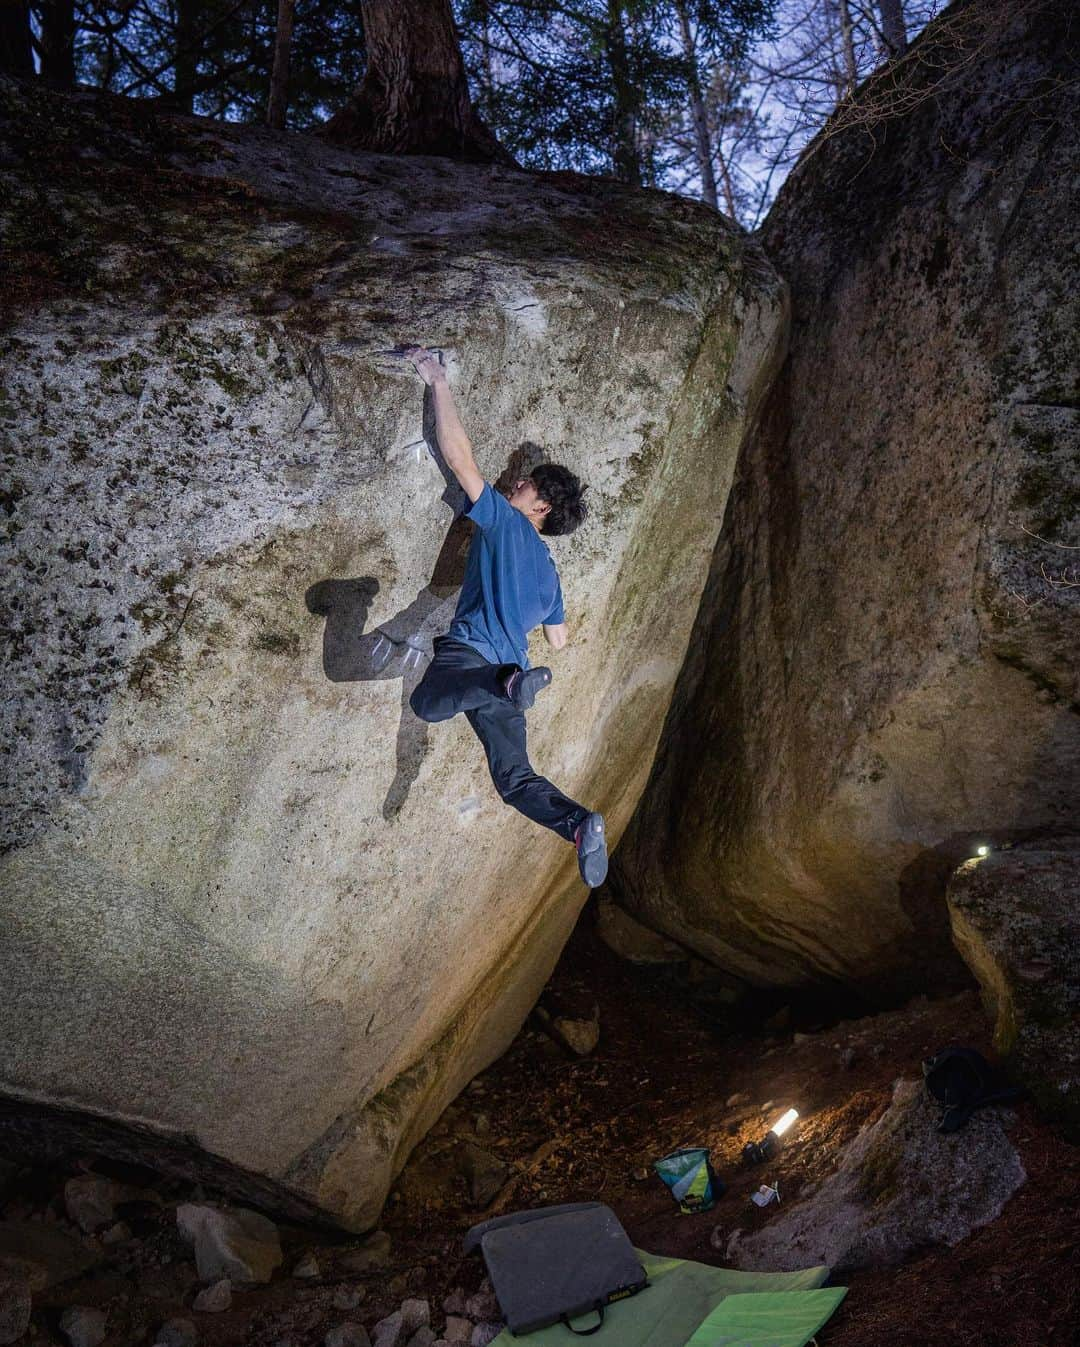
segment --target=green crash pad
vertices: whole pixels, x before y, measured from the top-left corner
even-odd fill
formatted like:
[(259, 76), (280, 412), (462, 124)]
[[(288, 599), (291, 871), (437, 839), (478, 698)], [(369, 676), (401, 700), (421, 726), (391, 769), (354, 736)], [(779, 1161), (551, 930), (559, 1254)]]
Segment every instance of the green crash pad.
[(708, 1316), (689, 1339), (685, 1347), (803, 1347), (832, 1315), (846, 1294), (846, 1288), (823, 1288), (815, 1290), (778, 1292), (770, 1291), (729, 1295)]
[[(777, 1347), (803, 1347), (831, 1314), (846, 1293), (841, 1287), (819, 1292), (830, 1271), (823, 1266), (788, 1273), (755, 1273), (719, 1268), (684, 1260), (662, 1258), (637, 1250), (650, 1283), (641, 1293), (606, 1306), (604, 1325), (592, 1340), (596, 1347), (683, 1347), (692, 1342), (694, 1347), (734, 1347), (745, 1342), (750, 1347), (775, 1343)], [(707, 1321), (727, 1299), (761, 1302), (761, 1317), (774, 1336), (733, 1335), (742, 1330), (743, 1310), (737, 1305), (738, 1321), (731, 1326), (722, 1323), (713, 1337), (698, 1335), (707, 1331)], [(581, 1342), (581, 1336), (562, 1325), (554, 1325), (519, 1338), (504, 1329), (492, 1347), (510, 1347), (527, 1342), (530, 1347), (570, 1347)], [(583, 1331), (598, 1322), (595, 1313), (574, 1321), (575, 1327)], [(811, 1296), (802, 1312), (794, 1304), (804, 1293)], [(778, 1293), (790, 1293), (790, 1303)], [(782, 1329), (788, 1336), (776, 1336)]]

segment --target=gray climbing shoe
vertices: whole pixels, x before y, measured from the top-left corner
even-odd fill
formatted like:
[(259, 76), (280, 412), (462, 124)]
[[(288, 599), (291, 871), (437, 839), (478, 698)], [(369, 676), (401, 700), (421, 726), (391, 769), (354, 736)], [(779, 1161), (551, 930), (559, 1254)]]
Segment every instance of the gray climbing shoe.
[(578, 857), (579, 869), (584, 882), (591, 890), (602, 884), (607, 875), (608, 865), (604, 819), (602, 815), (594, 812), (589, 814), (575, 830), (574, 842)]
[(520, 710), (528, 710), (533, 706), (538, 692), (550, 684), (552, 677), (550, 668), (543, 666), (526, 670), (514, 670), (504, 681), (504, 689), (509, 700)]

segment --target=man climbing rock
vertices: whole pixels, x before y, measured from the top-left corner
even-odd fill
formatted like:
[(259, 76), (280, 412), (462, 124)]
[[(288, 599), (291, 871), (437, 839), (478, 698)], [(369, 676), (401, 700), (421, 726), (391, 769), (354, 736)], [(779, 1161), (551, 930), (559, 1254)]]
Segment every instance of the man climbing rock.
[(576, 847), (581, 875), (590, 888), (602, 883), (608, 868), (603, 816), (574, 802), (532, 769), (527, 755), (525, 713), (553, 676), (547, 667), (529, 668), (528, 633), (542, 623), (546, 640), (557, 650), (566, 645), (567, 637), (560, 581), (554, 561), (540, 535), (568, 535), (587, 515), (578, 478), (562, 465), (543, 464), (515, 485), (507, 498), (495, 492), (479, 471), (438, 356), (422, 347), (409, 347), (407, 354), (431, 391), (439, 450), (470, 501), (465, 514), (476, 526), (457, 609), (448, 633), (435, 640), (433, 660), (409, 700), (414, 713), (427, 722), (438, 722), (463, 712), (484, 746), (492, 779), (501, 798), (527, 817), (555, 831)]

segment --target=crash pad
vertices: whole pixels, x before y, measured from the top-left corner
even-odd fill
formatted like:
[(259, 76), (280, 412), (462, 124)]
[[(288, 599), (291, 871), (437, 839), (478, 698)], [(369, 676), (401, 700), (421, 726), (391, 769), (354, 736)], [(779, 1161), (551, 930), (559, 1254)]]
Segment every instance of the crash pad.
[(846, 1294), (846, 1288), (822, 1288), (814, 1290), (788, 1291), (766, 1291), (728, 1295), (706, 1318), (686, 1343), (686, 1347), (804, 1347), (832, 1315)]
[[(592, 1340), (600, 1347), (607, 1341), (620, 1347), (685, 1347), (712, 1312), (728, 1297), (783, 1292), (809, 1292), (821, 1287), (829, 1275), (829, 1268), (821, 1266), (793, 1272), (761, 1273), (714, 1267), (686, 1260), (662, 1258), (637, 1250), (650, 1284), (635, 1296), (607, 1305), (603, 1327)], [(568, 1347), (581, 1341), (579, 1336), (563, 1325), (553, 1325), (519, 1339), (506, 1330), (495, 1340), (494, 1347), (512, 1347), (527, 1340), (529, 1347)], [(590, 1314), (572, 1322), (580, 1331), (595, 1325), (598, 1316)], [(704, 1339), (694, 1347), (702, 1347), (711, 1340)]]

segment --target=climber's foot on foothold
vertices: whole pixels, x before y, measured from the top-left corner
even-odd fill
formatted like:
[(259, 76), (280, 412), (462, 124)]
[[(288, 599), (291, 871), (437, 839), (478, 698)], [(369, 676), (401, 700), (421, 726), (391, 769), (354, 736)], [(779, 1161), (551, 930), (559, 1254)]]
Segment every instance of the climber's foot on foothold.
[(524, 671), (516, 669), (508, 675), (503, 684), (506, 696), (520, 710), (528, 710), (533, 706), (537, 694), (552, 681), (551, 669), (542, 666)]
[(589, 814), (576, 829), (574, 835), (574, 844), (577, 852), (580, 872), (583, 880), (590, 889), (598, 887), (606, 879), (608, 864), (604, 819), (602, 815), (594, 812)]

